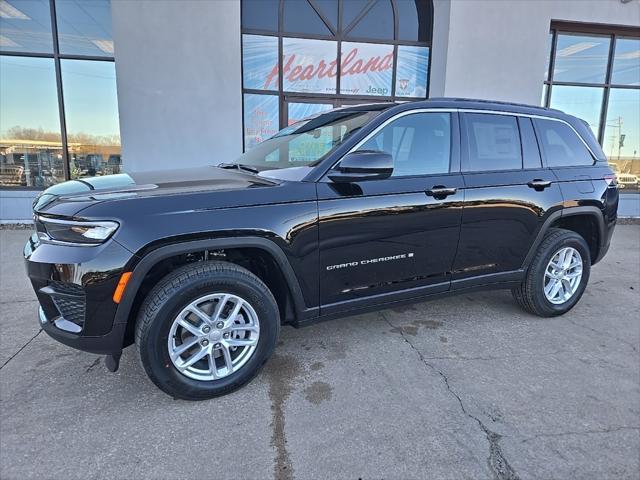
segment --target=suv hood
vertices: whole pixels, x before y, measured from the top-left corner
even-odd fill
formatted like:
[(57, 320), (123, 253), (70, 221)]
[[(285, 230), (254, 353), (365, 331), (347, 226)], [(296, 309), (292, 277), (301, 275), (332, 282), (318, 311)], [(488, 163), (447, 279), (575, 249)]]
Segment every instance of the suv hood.
[(242, 190), (251, 188), (275, 186), (280, 183), (272, 179), (264, 178), (237, 170), (224, 169), (212, 166), (170, 170), (124, 173), (72, 180), (52, 186), (45, 190), (34, 200), (33, 209), (35, 213), (44, 213), (52, 215), (71, 216), (83, 209), (98, 202), (137, 197), (147, 197), (213, 191)]

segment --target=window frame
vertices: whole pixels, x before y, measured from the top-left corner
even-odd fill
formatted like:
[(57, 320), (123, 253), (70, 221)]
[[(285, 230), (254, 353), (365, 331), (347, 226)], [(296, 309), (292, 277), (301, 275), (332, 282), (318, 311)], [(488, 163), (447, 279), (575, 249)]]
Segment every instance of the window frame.
[[(595, 135), (598, 142), (603, 145), (610, 92), (612, 88), (629, 89), (640, 89), (640, 85), (617, 84), (612, 82), (613, 66), (617, 39), (620, 37), (640, 39), (637, 29), (632, 27), (597, 24), (587, 24), (575, 22), (552, 21), (550, 31), (552, 36), (547, 68), (547, 76), (542, 84), (547, 87), (544, 96), (544, 106), (550, 108), (553, 86), (593, 87), (602, 88), (603, 92), (602, 104), (600, 106), (598, 130)], [(553, 79), (558, 35), (573, 34), (596, 35), (608, 37), (610, 41), (604, 83), (575, 82), (557, 81)]]
[[(343, 25), (343, 2), (349, 0), (338, 0), (338, 11), (337, 15), (338, 23), (334, 28), (331, 21), (322, 13), (322, 9), (316, 5), (315, 0), (308, 0), (309, 4), (331, 33), (330, 35), (293, 33), (285, 31), (284, 24), (285, 4), (284, 0), (278, 0), (278, 26), (277, 31), (247, 28), (241, 23), (240, 35), (241, 59), (245, 57), (242, 39), (243, 35), (253, 35), (270, 36), (278, 38), (278, 88), (273, 90), (265, 90), (247, 89), (241, 84), (241, 94), (275, 95), (279, 96), (279, 122), (280, 128), (286, 127), (286, 101), (302, 102), (315, 99), (319, 101), (333, 100), (334, 104), (352, 101), (365, 102), (389, 102), (419, 100), (429, 98), (432, 58), (432, 48), (434, 17), (434, 10), (433, 1), (428, 2), (430, 20), (428, 41), (418, 41), (399, 40), (399, 15), (396, 3), (400, 0), (384, 0), (391, 2), (393, 14), (393, 23), (394, 31), (392, 40), (380, 40), (349, 36), (350, 32), (376, 3), (371, 2), (355, 17), (349, 25)], [(336, 94), (290, 92), (283, 89), (283, 78), (281, 74), (283, 65), (283, 38), (310, 39), (336, 41), (336, 59), (338, 70), (336, 77)], [(351, 43), (365, 43), (379, 45), (393, 45), (393, 67), (391, 83), (391, 95), (387, 96), (355, 95), (341, 93), (340, 73), (342, 42)], [(429, 49), (427, 65), (426, 97), (396, 96), (396, 82), (398, 49), (400, 45), (425, 47)], [(247, 151), (244, 139), (244, 113), (245, 107), (243, 101), (242, 108), (242, 133), (243, 151)], [(241, 20), (244, 2), (240, 1), (240, 16)], [(241, 60), (241, 78), (244, 78), (243, 60)]]
[[(52, 41), (53, 43), (53, 53), (23, 52), (25, 51), (6, 51), (0, 50), (0, 56), (43, 58), (53, 59), (55, 72), (58, 107), (58, 112), (61, 132), (62, 155), (64, 178), (67, 181), (71, 179), (70, 174), (69, 154), (65, 112), (62, 81), (61, 60), (87, 60), (92, 61), (115, 62), (114, 56), (100, 56), (69, 54), (64, 54), (60, 53), (55, 0), (49, 0)], [(0, 190), (19, 190), (40, 191), (45, 190), (41, 187), (4, 185), (0, 185)]]

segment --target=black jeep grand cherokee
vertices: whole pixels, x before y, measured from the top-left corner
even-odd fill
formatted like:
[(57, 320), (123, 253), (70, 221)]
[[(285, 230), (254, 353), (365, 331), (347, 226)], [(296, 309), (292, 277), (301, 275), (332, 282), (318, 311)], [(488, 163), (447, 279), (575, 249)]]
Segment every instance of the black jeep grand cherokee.
[(70, 181), (47, 189), (34, 203), (36, 232), (24, 247), (28, 273), (41, 305), (39, 316), (42, 328), (56, 340), (79, 349), (107, 355), (107, 367), (117, 369), (122, 348), (135, 343), (144, 369), (156, 385), (173, 397), (203, 399), (230, 392), (252, 379), (274, 350), (281, 323), (302, 324), (475, 289), (508, 287), (521, 307), (541, 317), (563, 314), (576, 304), (585, 290), (591, 268), (607, 251), (616, 220), (618, 193), (614, 176), (601, 149), (585, 122), (556, 110), (468, 100), (438, 99), (413, 103), (365, 105), (338, 109), (295, 123), (246, 153), (235, 164), (209, 158), (210, 165), (198, 169), (124, 174)]

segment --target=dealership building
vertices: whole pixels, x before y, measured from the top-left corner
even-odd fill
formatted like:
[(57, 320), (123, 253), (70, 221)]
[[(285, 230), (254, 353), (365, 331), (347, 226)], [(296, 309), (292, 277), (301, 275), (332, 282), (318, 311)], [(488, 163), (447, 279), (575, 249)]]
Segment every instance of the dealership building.
[(31, 201), (42, 189), (65, 180), (128, 171), (175, 169), (232, 161), (245, 151), (298, 119), (339, 106), (385, 101), (398, 102), (437, 97), (460, 97), (498, 100), (559, 108), (587, 120), (618, 175), (621, 186), (621, 215), (640, 216), (640, 2), (636, 0), (177, 0), (0, 0), (0, 223), (29, 222)]

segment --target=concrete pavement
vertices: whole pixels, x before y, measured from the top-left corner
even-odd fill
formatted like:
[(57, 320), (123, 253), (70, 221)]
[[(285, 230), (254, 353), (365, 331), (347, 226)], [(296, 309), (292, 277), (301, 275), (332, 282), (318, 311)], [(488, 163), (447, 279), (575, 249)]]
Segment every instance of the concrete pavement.
[(173, 400), (155, 388), (139, 366), (134, 348), (126, 349), (118, 373), (107, 372), (100, 357), (66, 348), (38, 330), (35, 299), (24, 274), (20, 252), (29, 231), (0, 230), (0, 479), (187, 478), (324, 479), (328, 478), (405, 479), (616, 479), (640, 477), (640, 225), (618, 226), (610, 254), (593, 269), (589, 287), (579, 305), (566, 316), (543, 320), (520, 311), (507, 291), (477, 293), (323, 323), (299, 330), (285, 326), (274, 358), (251, 384), (227, 397), (196, 403)]

